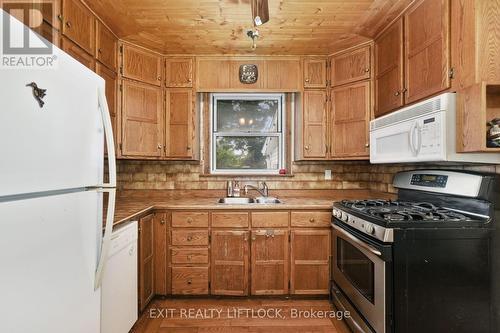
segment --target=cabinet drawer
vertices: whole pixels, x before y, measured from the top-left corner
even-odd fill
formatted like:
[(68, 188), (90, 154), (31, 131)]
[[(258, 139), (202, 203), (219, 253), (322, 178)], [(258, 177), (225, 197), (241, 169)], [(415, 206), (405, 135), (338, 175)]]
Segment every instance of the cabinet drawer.
[(307, 211), (303, 212), (291, 212), (291, 227), (329, 227), (331, 223), (332, 217), (331, 212), (310, 212)]
[(289, 221), (289, 212), (256, 212), (252, 214), (252, 227), (288, 227)]
[(181, 249), (171, 249), (171, 260), (172, 264), (208, 264), (209, 261), (208, 248), (200, 249), (183, 248)]
[(172, 212), (172, 227), (208, 227), (208, 212)]
[(199, 246), (208, 245), (209, 241), (208, 234), (208, 230), (193, 231), (189, 230), (172, 230), (172, 245), (177, 246), (190, 246), (188, 245)]
[(188, 294), (197, 295), (208, 294), (208, 267), (172, 267), (172, 294)]
[(249, 214), (246, 212), (225, 212), (223, 213), (212, 213), (212, 227), (220, 227), (224, 228), (225, 227), (249, 227)]

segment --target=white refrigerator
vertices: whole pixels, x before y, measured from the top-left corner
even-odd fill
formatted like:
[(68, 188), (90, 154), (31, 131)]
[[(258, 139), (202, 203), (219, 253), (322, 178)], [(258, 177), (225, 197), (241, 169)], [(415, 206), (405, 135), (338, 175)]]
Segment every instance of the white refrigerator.
[[(116, 177), (115, 156), (110, 117), (104, 92), (105, 84), (103, 79), (54, 46), (57, 65), (51, 69), (0, 69), (0, 324), (2, 332), (17, 333), (98, 333), (100, 329), (101, 295), (100, 285), (113, 224)], [(22, 36), (24, 25), (0, 10), (0, 20), (8, 20), (11, 37)], [(45, 91), (42, 108), (33, 94), (32, 82)], [(104, 162), (109, 173), (106, 184), (104, 180)], [(0, 39), (6, 26), (0, 21)], [(106, 145), (109, 158), (104, 160), (104, 145)], [(40, 38), (29, 31), (29, 38)], [(109, 200), (102, 198), (107, 191)]]

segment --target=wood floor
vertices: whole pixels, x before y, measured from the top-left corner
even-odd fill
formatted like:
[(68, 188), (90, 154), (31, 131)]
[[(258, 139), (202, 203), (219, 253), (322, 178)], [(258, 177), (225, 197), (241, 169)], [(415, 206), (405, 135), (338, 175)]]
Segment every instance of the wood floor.
[(317, 317), (321, 313), (329, 313), (334, 310), (330, 303), (326, 300), (287, 300), (265, 299), (169, 299), (165, 300), (155, 299), (151, 303), (131, 331), (133, 333), (274, 333), (278, 332), (285, 333), (345, 333), (350, 332), (342, 322), (336, 319), (324, 318), (307, 318), (308, 314), (315, 313)]

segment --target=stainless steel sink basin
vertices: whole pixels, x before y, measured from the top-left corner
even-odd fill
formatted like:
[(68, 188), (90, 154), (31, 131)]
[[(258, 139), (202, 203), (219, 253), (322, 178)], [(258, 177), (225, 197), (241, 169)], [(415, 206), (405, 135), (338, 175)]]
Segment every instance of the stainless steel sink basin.
[(237, 197), (225, 197), (227, 198), (222, 198), (218, 200), (218, 203), (223, 204), (243, 205), (248, 204), (279, 204), (283, 202), (278, 199), (273, 197), (260, 197), (253, 199), (255, 198)]

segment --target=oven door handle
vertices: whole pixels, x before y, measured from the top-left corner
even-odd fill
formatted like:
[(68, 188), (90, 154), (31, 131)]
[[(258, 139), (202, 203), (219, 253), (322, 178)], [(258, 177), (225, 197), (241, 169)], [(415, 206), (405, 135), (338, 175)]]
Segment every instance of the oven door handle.
[(381, 257), (382, 253), (376, 249), (369, 245), (361, 241), (360, 240), (349, 233), (342, 228), (332, 223), (332, 227), (341, 234), (346, 237), (357, 245), (358, 245), (368, 251), (377, 256)]

